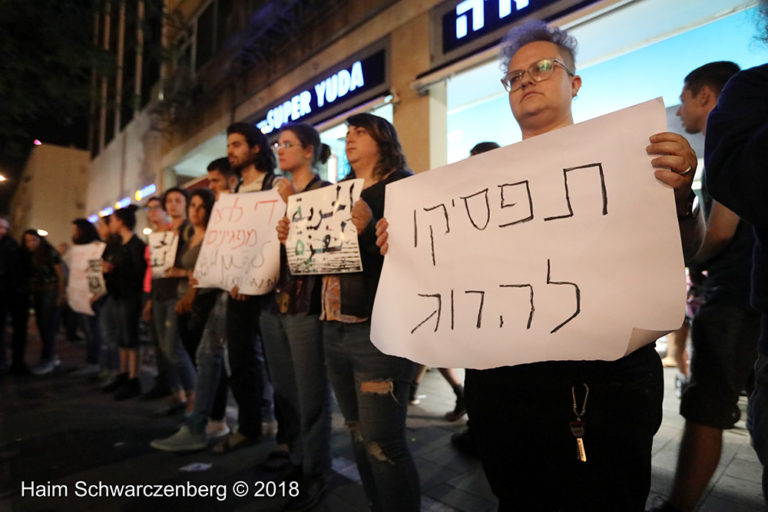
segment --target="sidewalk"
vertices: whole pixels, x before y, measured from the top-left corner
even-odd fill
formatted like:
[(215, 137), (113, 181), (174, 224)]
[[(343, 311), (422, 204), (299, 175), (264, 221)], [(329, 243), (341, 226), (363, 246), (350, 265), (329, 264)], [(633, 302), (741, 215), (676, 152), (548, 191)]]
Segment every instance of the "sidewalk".
[[(22, 379), (3, 377), (0, 381), (0, 512), (57, 510), (78, 511), (144, 510), (279, 511), (286, 498), (266, 496), (280, 492), (270, 483), (274, 476), (257, 468), (275, 444), (269, 438), (258, 445), (219, 457), (206, 452), (179, 455), (154, 451), (148, 441), (173, 433), (180, 419), (151, 417), (160, 402), (115, 402), (86, 381), (67, 376), (65, 372), (83, 361), (82, 348), (61, 340), (62, 368), (52, 375)], [(436, 370), (427, 373), (419, 389), (422, 404), (410, 407), (408, 421), (409, 437), (421, 479), (422, 510), (481, 512), (495, 510), (495, 502), (478, 461), (463, 457), (450, 446), (450, 435), (464, 429), (464, 421), (450, 423), (442, 419), (444, 413), (453, 408), (453, 392)], [(700, 510), (704, 512), (733, 512), (765, 510), (760, 489), (761, 468), (749, 444), (749, 438), (742, 421), (738, 428), (726, 433), (722, 460)], [(333, 512), (354, 512), (368, 510), (351, 451), (349, 438), (338, 410), (333, 415), (333, 470), (324, 502), (314, 510)], [(667, 369), (663, 424), (654, 442), (652, 493), (648, 502), (669, 492), (682, 425), (673, 388), (674, 369)], [(99, 484), (169, 484), (222, 486), (209, 488), (228, 491), (226, 498), (137, 498), (115, 497), (85, 498), (74, 495), (86, 484), (95, 486)], [(241, 480), (251, 485), (250, 497), (237, 498), (232, 495), (233, 483)], [(34, 481), (41, 497), (20, 497), (22, 481), (28, 486)], [(179, 469), (195, 462), (213, 465), (207, 470), (187, 473)], [(67, 490), (67, 497), (50, 496), (58, 490)], [(38, 354), (36, 343), (32, 343), (28, 354)], [(261, 482), (262, 497), (253, 496)], [(234, 407), (227, 414), (234, 417)]]

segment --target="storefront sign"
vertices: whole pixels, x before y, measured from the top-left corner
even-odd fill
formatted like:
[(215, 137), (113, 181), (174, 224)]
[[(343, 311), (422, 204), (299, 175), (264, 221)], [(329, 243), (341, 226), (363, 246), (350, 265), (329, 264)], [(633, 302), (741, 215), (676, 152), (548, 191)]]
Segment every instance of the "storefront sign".
[(387, 80), (386, 57), (386, 50), (382, 49), (369, 56), (357, 60), (320, 76), (267, 110), (263, 117), (256, 124), (263, 133), (269, 134), (288, 123), (303, 121), (329, 111), (351, 99), (355, 99), (385, 84)]
[(433, 16), (433, 33), (440, 34), (439, 43), (435, 48), (433, 40), (433, 51), (436, 55), (435, 59), (438, 64), (447, 59), (464, 54), (463, 48), (469, 53), (479, 48), (495, 42), (503, 36), (503, 32), (516, 22), (527, 17), (534, 17), (538, 19), (552, 20), (592, 3), (598, 0), (463, 0), (458, 2), (454, 0), (440, 5), (435, 10)]

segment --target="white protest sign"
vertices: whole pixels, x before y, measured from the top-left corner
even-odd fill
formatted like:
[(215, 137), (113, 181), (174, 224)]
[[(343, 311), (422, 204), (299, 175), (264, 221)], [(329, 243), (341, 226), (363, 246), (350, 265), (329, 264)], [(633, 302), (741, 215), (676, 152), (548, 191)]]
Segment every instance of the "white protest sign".
[(71, 258), (67, 295), (69, 305), (76, 312), (89, 315), (94, 315), (90, 302), (91, 297), (106, 294), (106, 290), (101, 265), (102, 255), (106, 246), (103, 242), (93, 242), (89, 244), (75, 245), (70, 250)]
[(487, 368), (550, 360), (615, 360), (634, 348), (655, 339), (659, 331), (670, 331), (681, 326), (685, 301), (684, 270), (680, 237), (672, 189), (656, 180), (646, 149), (650, 135), (667, 130), (663, 102), (659, 99), (547, 134), (387, 185), (385, 215), (389, 223), (389, 243), (372, 316), (372, 340), (380, 350), (435, 367)]
[(288, 201), (287, 216), (291, 221), (289, 234), (286, 241), (286, 250), (289, 267), (292, 274), (330, 274), (362, 271), (362, 267), (356, 229), (351, 220), (351, 207), (359, 199), (364, 180), (355, 179), (345, 181), (329, 186), (291, 196)]
[(174, 231), (164, 231), (160, 232), (153, 232), (148, 237), (150, 249), (150, 263), (152, 274), (152, 278), (155, 279), (166, 277), (165, 272), (174, 265), (178, 247), (178, 234)]
[(214, 206), (193, 275), (199, 282), (198, 286), (217, 288), (229, 291), (236, 285), (241, 293), (247, 295), (261, 295), (273, 290), (278, 277), (280, 257), (276, 228), (277, 222), (284, 216), (285, 204), (275, 189), (270, 191), (235, 194), (222, 194)]

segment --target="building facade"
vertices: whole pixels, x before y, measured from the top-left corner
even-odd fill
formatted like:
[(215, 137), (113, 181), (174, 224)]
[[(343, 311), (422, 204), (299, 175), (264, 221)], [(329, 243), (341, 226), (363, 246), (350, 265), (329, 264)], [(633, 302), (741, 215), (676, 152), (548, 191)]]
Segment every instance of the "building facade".
[[(768, 61), (768, 48), (755, 43), (756, 0), (585, 0), (324, 0), (237, 1), (233, 0), (123, 0), (95, 20), (96, 41), (117, 54), (117, 77), (93, 77), (100, 86), (101, 101), (94, 105), (90, 173), (86, 204), (87, 213), (107, 212), (117, 201), (141, 201), (140, 190), (192, 184), (204, 175), (207, 163), (226, 154), (225, 128), (234, 121), (250, 121), (275, 138), (282, 123), (301, 120), (315, 125), (334, 152), (324, 176), (333, 181), (347, 173), (344, 151), (345, 117), (364, 110), (389, 118), (396, 127), (411, 168), (418, 173), (464, 158), (475, 143), (489, 139), (505, 145), (521, 139), (499, 79), (502, 75), (497, 57), (499, 41), (512, 25), (534, 17), (568, 29), (578, 38), (577, 71), (585, 82), (573, 110), (577, 122), (661, 96), (668, 106), (670, 130), (679, 131), (674, 114), (685, 74), (697, 66), (715, 60), (734, 60), (744, 68)], [(138, 21), (131, 22), (129, 13), (135, 11)], [(692, 143), (701, 152), (701, 139)]]
[(90, 156), (87, 151), (48, 144), (34, 146), (31, 152), (20, 178), (18, 186), (11, 202), (10, 217), (13, 236), (19, 241), (23, 231), (27, 229), (43, 230), (48, 233), (48, 239), (55, 247), (62, 242), (71, 243), (72, 229), (72, 220), (85, 216), (90, 162)]

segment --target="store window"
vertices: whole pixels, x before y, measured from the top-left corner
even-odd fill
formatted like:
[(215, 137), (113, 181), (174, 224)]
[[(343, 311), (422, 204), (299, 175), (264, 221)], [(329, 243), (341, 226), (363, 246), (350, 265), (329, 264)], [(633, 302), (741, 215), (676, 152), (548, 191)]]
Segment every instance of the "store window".
[[(643, 29), (635, 27), (636, 40), (631, 51), (615, 56), (604, 54), (611, 49), (582, 47), (577, 55), (577, 69), (583, 80), (583, 87), (573, 105), (574, 121), (580, 122), (657, 97), (662, 97), (668, 108), (678, 104), (684, 77), (693, 69), (708, 62), (720, 60), (732, 60), (745, 69), (768, 61), (768, 47), (757, 41), (757, 9), (753, 7), (651, 44), (646, 44), (647, 37), (643, 37)], [(502, 145), (510, 144), (521, 140), (521, 134), (508, 106), (508, 98), (499, 81), (502, 74), (499, 62), (495, 60), (449, 79), (447, 83), (447, 114), (448, 163), (466, 158), (472, 146), (481, 141), (494, 141)], [(594, 33), (603, 29), (599, 22), (583, 24), (572, 31), (580, 41), (601, 41)], [(579, 60), (580, 54), (588, 54), (591, 61), (581, 66)], [(680, 27), (688, 26), (684, 18), (677, 21)], [(647, 19), (649, 33), (654, 19)]]

